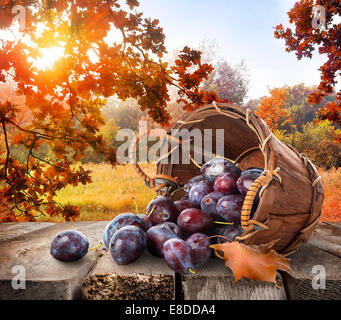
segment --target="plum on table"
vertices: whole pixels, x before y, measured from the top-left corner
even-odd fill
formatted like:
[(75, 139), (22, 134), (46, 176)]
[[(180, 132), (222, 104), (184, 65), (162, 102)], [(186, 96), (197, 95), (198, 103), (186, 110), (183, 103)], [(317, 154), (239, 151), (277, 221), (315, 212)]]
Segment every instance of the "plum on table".
[(115, 262), (120, 265), (126, 265), (131, 263), (138, 259), (143, 253), (146, 247), (146, 235), (144, 231), (140, 228), (132, 225), (123, 227), (116, 231), (112, 238), (110, 242), (109, 249), (110, 255)]
[[(173, 230), (180, 231), (182, 238), (182, 234), (180, 230), (176, 230), (169, 222), (167, 222), (154, 226), (148, 230), (146, 234), (147, 244), (147, 248), (149, 252), (153, 255), (157, 257), (162, 257), (162, 250), (164, 243), (168, 240), (172, 238), (180, 238), (176, 232)], [(175, 226), (179, 229), (180, 229), (177, 225)]]
[(50, 250), (51, 255), (58, 260), (65, 262), (71, 262), (76, 261), (82, 258), (87, 254), (89, 247), (89, 243), (87, 237), (82, 233), (78, 231), (72, 230), (66, 230), (61, 232), (55, 236), (51, 243)]
[(210, 257), (212, 253), (212, 249), (208, 247), (212, 244), (211, 243), (210, 239), (206, 239), (208, 235), (201, 233), (195, 233), (190, 236), (186, 241), (189, 245), (191, 248), (191, 254), (193, 263), (196, 269), (206, 264)]
[(163, 256), (164, 260), (169, 267), (176, 272), (187, 274), (194, 273), (195, 268), (194, 264), (192, 260), (191, 248), (187, 242), (181, 239), (175, 238), (167, 240), (164, 244), (162, 252), (163, 252)]
[(180, 214), (183, 210), (193, 207), (192, 206), (192, 204), (190, 200), (188, 199), (184, 199), (180, 200), (174, 201), (174, 204)]
[(139, 227), (144, 230), (146, 230), (146, 222), (137, 215), (132, 213), (122, 213), (115, 217), (106, 227), (103, 233), (103, 240), (105, 245), (109, 250), (109, 247), (110, 241), (115, 232), (119, 230), (121, 228), (126, 226), (131, 225)]

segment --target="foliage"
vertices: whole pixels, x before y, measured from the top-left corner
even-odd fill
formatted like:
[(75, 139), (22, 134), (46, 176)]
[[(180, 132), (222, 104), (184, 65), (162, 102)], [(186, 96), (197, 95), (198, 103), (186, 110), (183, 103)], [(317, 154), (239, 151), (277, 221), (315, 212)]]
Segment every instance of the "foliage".
[(303, 127), (302, 132), (297, 132), (293, 135), (286, 135), (282, 133), (277, 134), (277, 137), (283, 141), (293, 145), (299, 153), (303, 153), (307, 155), (310, 160), (317, 166), (325, 169), (329, 169), (333, 167), (341, 167), (341, 145), (335, 141), (336, 137), (341, 133), (341, 130), (335, 130), (334, 126), (327, 120), (316, 123), (312, 122), (306, 123)]
[[(94, 1), (90, 0), (53, 0), (13, 1), (1, 0), (0, 12), (0, 29), (11, 29), (10, 23), (13, 17), (12, 10), (13, 5), (25, 5), (26, 25), (22, 35), (12, 40), (0, 39), (0, 82), (5, 82), (9, 76), (16, 85), (16, 96), (26, 96), (25, 104), (29, 112), (31, 121), (22, 125), (18, 121), (19, 108), (12, 102), (7, 100), (0, 103), (0, 120), (4, 143), (0, 155), (0, 202), (7, 221), (22, 220), (33, 220), (36, 214), (62, 215), (68, 220), (76, 218), (79, 213), (76, 207), (59, 205), (54, 199), (56, 193), (68, 185), (88, 184), (91, 180), (90, 172), (81, 166), (74, 168), (71, 163), (80, 161), (91, 147), (93, 154), (101, 154), (114, 166), (116, 161), (115, 150), (108, 145), (100, 132), (100, 126), (105, 123), (101, 111), (108, 97), (115, 96), (121, 100), (135, 98), (142, 111), (146, 111), (154, 121), (168, 126), (170, 117), (166, 109), (169, 100), (168, 87), (175, 86), (179, 94), (178, 102), (187, 110), (193, 110), (206, 103), (220, 99), (212, 92), (205, 92), (199, 87), (213, 69), (209, 64), (202, 63), (200, 51), (184, 47), (172, 68), (163, 59), (166, 52), (164, 34), (157, 19), (143, 18), (143, 13), (138, 12), (139, 1), (123, 0)], [(62, 47), (65, 55), (49, 68), (39, 68), (34, 62), (42, 55), (42, 48)], [(27, 150), (25, 163), (21, 163), (13, 157), (10, 141), (10, 131), (15, 129), (19, 132), (13, 137), (13, 145), (23, 145)], [(49, 145), (50, 161), (40, 158), (36, 152), (43, 143)], [(115, 28), (123, 40), (109, 43), (106, 37), (111, 28)]]
[(291, 129), (302, 130), (302, 128), (305, 123), (313, 121), (316, 117), (316, 113), (325, 101), (320, 104), (311, 105), (307, 100), (309, 96), (317, 87), (308, 87), (302, 83), (292, 86), (285, 86), (287, 93), (285, 101), (284, 106), (290, 114), (292, 121), (295, 127)]
[(287, 88), (274, 88), (269, 90), (270, 96), (265, 98), (261, 101), (256, 113), (259, 116), (266, 122), (271, 130), (279, 130), (284, 127), (288, 124), (293, 123), (289, 112), (285, 107), (285, 103), (287, 95)]
[(341, 146), (335, 142), (335, 139), (340, 132), (339, 130), (335, 132), (334, 128), (329, 121), (323, 121), (317, 124), (309, 123), (303, 126), (303, 132), (298, 134), (295, 142), (295, 146), (299, 152), (306, 154), (313, 162), (316, 166), (321, 167), (328, 169), (332, 167), (341, 167)]
[[(341, 15), (341, 2), (338, 0), (301, 0), (296, 2), (293, 8), (288, 12), (289, 22), (294, 24), (295, 29), (287, 28), (285, 29), (282, 24), (277, 26), (275, 32), (275, 37), (279, 39), (284, 39), (286, 44), (286, 51), (290, 52), (294, 51), (299, 60), (303, 57), (311, 58), (314, 52), (317, 48), (319, 53), (327, 56), (327, 61), (320, 67), (321, 75), (321, 81), (317, 89), (309, 97), (310, 104), (320, 104), (323, 98), (333, 93), (337, 81), (337, 77), (340, 73), (341, 67), (341, 39), (340, 34), (341, 24), (337, 22), (336, 18)], [(341, 125), (341, 90), (337, 94), (337, 99), (326, 104), (319, 112), (319, 118), (323, 120), (327, 119), (337, 124)], [(326, 13), (326, 24), (325, 28), (313, 28), (314, 7), (318, 5), (323, 6)], [(341, 134), (337, 138), (341, 143)]]
[[(320, 104), (316, 104), (312, 105), (308, 102), (308, 98), (313, 91), (317, 88), (313, 86), (311, 87), (307, 86), (303, 83), (292, 86), (284, 86), (280, 88), (269, 89), (270, 97), (262, 97), (258, 99), (250, 100), (244, 107), (253, 110), (259, 109), (266, 119), (266, 120), (272, 128), (278, 128), (279, 127), (287, 133), (291, 133), (298, 130), (301, 131), (304, 124), (315, 120), (317, 112), (329, 101), (335, 100), (335, 97), (332, 95), (325, 97)], [(289, 118), (288, 122), (284, 123), (284, 121)], [(277, 112), (278, 114), (273, 114), (273, 112)], [(278, 123), (277, 125), (272, 122)]]
[[(114, 120), (115, 119), (109, 119), (106, 123), (106, 124), (100, 127), (99, 135), (100, 134), (101, 134), (106, 145), (116, 150), (119, 144), (116, 140), (116, 136), (119, 129)], [(81, 163), (83, 164), (88, 163), (92, 163), (99, 164), (107, 161), (103, 154), (98, 154), (94, 153), (92, 149), (88, 148), (85, 153), (85, 156), (81, 159)]]
[(101, 133), (106, 144), (114, 148), (116, 148), (117, 144), (116, 137), (118, 130), (119, 132), (119, 128), (116, 124), (114, 119), (110, 119), (105, 125), (101, 127), (100, 132)]
[(220, 99), (225, 100), (229, 102), (240, 104), (244, 101), (248, 91), (248, 81), (246, 78), (247, 70), (245, 65), (243, 61), (235, 66), (231, 66), (228, 62), (222, 61), (218, 62), (212, 75), (206, 84), (210, 88), (217, 93)]
[(329, 96), (323, 99), (322, 103), (318, 105), (311, 105), (307, 100), (310, 94), (314, 91), (314, 87), (307, 87), (303, 84), (299, 84), (291, 87), (287, 86), (270, 90), (270, 96), (262, 98), (255, 112), (266, 121), (269, 127), (279, 139), (295, 147), (301, 153), (305, 154), (318, 166), (327, 169), (341, 166), (341, 147), (336, 140), (341, 131), (338, 127), (327, 121), (314, 122), (314, 115), (319, 109), (324, 101), (333, 100), (334, 96)]

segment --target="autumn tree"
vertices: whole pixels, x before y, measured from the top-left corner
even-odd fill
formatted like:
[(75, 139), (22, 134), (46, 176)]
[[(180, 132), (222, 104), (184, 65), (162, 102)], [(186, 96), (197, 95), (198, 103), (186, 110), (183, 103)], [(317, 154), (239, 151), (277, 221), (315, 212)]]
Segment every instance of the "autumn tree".
[[(310, 122), (304, 124), (301, 132), (297, 132), (295, 136), (294, 145), (298, 152), (306, 154), (310, 160), (320, 168), (329, 169), (333, 167), (337, 168), (341, 166), (341, 145), (336, 142), (335, 139), (341, 132), (341, 130), (335, 129), (329, 120), (325, 120), (318, 123)], [(291, 143), (292, 138), (288, 137), (290, 139), (285, 142)]]
[(256, 114), (260, 116), (268, 125), (270, 129), (274, 131), (282, 129), (287, 125), (292, 122), (289, 111), (285, 108), (285, 104), (287, 96), (287, 88), (274, 88), (269, 90), (270, 96), (263, 98), (258, 107)]
[[(1, 221), (34, 220), (36, 215), (63, 215), (66, 220), (74, 219), (79, 213), (78, 207), (60, 205), (54, 199), (56, 192), (68, 185), (86, 184), (91, 181), (90, 173), (81, 166), (72, 166), (73, 162), (81, 160), (89, 146), (95, 153), (104, 155), (114, 166), (116, 161), (115, 150), (107, 145), (99, 130), (104, 121), (101, 111), (108, 97), (115, 96), (122, 100), (130, 98), (136, 99), (141, 109), (149, 114), (156, 122), (166, 126), (171, 119), (166, 109), (169, 87), (175, 86), (179, 95), (177, 103), (182, 103), (186, 110), (193, 110), (202, 105), (219, 99), (213, 92), (205, 92), (200, 86), (213, 69), (211, 65), (201, 62), (201, 52), (187, 47), (183, 49), (172, 67), (165, 62), (165, 36), (158, 20), (144, 17), (138, 10), (139, 4), (138, 0), (103, 0), (99, 1), (87, 0), (1, 0), (0, 11), (0, 29), (12, 31), (13, 39), (0, 38), (0, 81), (4, 82), (9, 75), (15, 83), (17, 95), (26, 97), (25, 104), (33, 118), (29, 124), (21, 125), (17, 122), (18, 106), (8, 100), (0, 103), (0, 119), (4, 145), (0, 154), (0, 200), (2, 211)], [(42, 48), (62, 47), (64, 55), (49, 68), (39, 68), (36, 63), (42, 55)], [(14, 16), (11, 9), (16, 5), (24, 6), (26, 24), (19, 35), (11, 24)], [(24, 164), (14, 159), (9, 141), (9, 131), (14, 128), (18, 133), (12, 138), (16, 145), (23, 145), (26, 150), (26, 160)], [(42, 144), (47, 144), (53, 155), (49, 161), (38, 156), (37, 151)], [(119, 31), (120, 39), (110, 39), (109, 34), (113, 30)]]
[[(258, 99), (250, 100), (243, 106), (252, 110), (262, 109), (264, 117), (269, 118), (269, 122), (272, 127), (275, 125), (271, 123), (273, 122), (279, 121), (278, 126), (280, 126), (288, 132), (286, 133), (291, 133), (295, 131), (300, 131), (303, 129), (303, 125), (316, 119), (316, 113), (327, 103), (331, 101), (335, 101), (336, 97), (332, 95), (323, 98), (320, 104), (311, 105), (308, 101), (309, 96), (316, 90), (316, 86), (307, 86), (303, 83), (292, 86), (287, 85), (272, 91), (270, 91), (276, 95), (271, 98), (271, 102), (269, 105), (269, 97), (262, 97)], [(271, 115), (272, 112), (276, 112), (276, 110), (283, 114), (277, 118)], [(288, 118), (292, 119), (285, 125), (283, 123), (283, 121)], [(273, 106), (281, 106), (278, 110)], [(276, 96), (281, 98), (276, 100)], [(263, 103), (262, 103), (264, 99), (268, 99)], [(281, 91), (282, 95), (278, 95)]]
[(307, 122), (313, 121), (316, 117), (316, 112), (318, 112), (320, 105), (310, 105), (307, 99), (312, 92), (317, 88), (313, 87), (305, 86), (303, 83), (292, 86), (285, 86), (287, 93), (284, 106), (289, 112), (291, 116), (292, 120), (296, 127), (294, 128), (297, 130), (302, 130), (303, 125)]
[(336, 99), (332, 96), (325, 97), (322, 101), (321, 105), (315, 104), (312, 107), (307, 100), (310, 94), (314, 91), (314, 87), (308, 87), (303, 84), (299, 84), (294, 86), (286, 86), (270, 90), (270, 96), (262, 98), (255, 112), (264, 119), (277, 137), (282, 141), (291, 144), (300, 153), (304, 153), (319, 167), (327, 169), (334, 167), (340, 167), (341, 163), (341, 145), (335, 141), (341, 131), (336, 125), (327, 120), (325, 120), (315, 123), (315, 114), (322, 105), (323, 102)]
[[(320, 104), (323, 98), (333, 93), (337, 83), (337, 79), (340, 75), (341, 65), (341, 24), (335, 19), (341, 15), (341, 0), (301, 0), (296, 2), (294, 6), (288, 13), (290, 23), (294, 24), (294, 28), (286, 28), (281, 24), (276, 27), (275, 33), (275, 37), (279, 39), (284, 39), (286, 44), (286, 51), (291, 52), (295, 52), (299, 60), (304, 57), (311, 58), (316, 50), (320, 54), (326, 56), (327, 60), (320, 68), (321, 74), (321, 81), (317, 89), (309, 97), (310, 104)], [(341, 125), (341, 91), (338, 91), (336, 100), (328, 102), (319, 112), (319, 119), (323, 120), (327, 119), (337, 124)], [(341, 144), (341, 135), (337, 138)]]

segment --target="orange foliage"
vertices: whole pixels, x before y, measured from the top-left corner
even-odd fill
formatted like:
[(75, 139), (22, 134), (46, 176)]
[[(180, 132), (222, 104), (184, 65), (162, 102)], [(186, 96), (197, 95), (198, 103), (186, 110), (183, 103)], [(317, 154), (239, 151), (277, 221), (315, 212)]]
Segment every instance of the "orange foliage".
[(325, 192), (325, 199), (323, 207), (321, 221), (337, 222), (341, 222), (341, 168), (337, 169), (332, 169), (328, 171), (318, 170), (322, 178), (323, 187)]
[[(35, 213), (47, 212), (50, 216), (62, 215), (68, 220), (78, 216), (79, 210), (75, 207), (63, 206), (53, 200), (56, 192), (69, 185), (87, 184), (90, 180), (90, 173), (80, 167), (76, 170), (71, 168), (72, 162), (80, 160), (89, 148), (96, 154), (103, 154), (112, 165), (116, 164), (115, 150), (106, 144), (99, 130), (104, 121), (101, 110), (106, 98), (114, 96), (123, 100), (130, 98), (136, 99), (142, 110), (146, 110), (154, 121), (165, 126), (170, 124), (170, 116), (166, 109), (169, 100), (169, 87), (176, 87), (179, 94), (178, 102), (183, 102), (186, 109), (191, 110), (218, 98), (213, 92), (203, 92), (199, 86), (212, 70), (211, 65), (201, 63), (201, 52), (186, 47), (181, 51), (174, 67), (170, 68), (164, 60), (166, 52), (164, 33), (157, 19), (144, 18), (142, 12), (138, 12), (139, 0), (113, 0), (109, 1), (75, 0), (27, 1), (26, 0), (1, 1), (0, 12), (0, 29), (8, 29), (13, 18), (12, 6), (25, 3), (26, 24), (21, 38), (15, 41), (0, 38), (0, 82), (5, 82), (7, 76), (13, 78), (18, 96), (26, 96), (27, 120), (19, 122), (19, 108), (9, 100), (0, 101), (0, 129), (3, 134), (4, 147), (0, 151), (0, 205), (6, 213), (5, 221), (20, 219), (34, 219)], [(38, 61), (41, 54), (39, 49), (49, 48), (63, 45), (64, 55), (47, 69), (37, 67), (32, 61)], [(14, 160), (11, 145), (12, 139), (14, 144), (24, 146), (27, 151), (27, 158), (24, 164)], [(49, 146), (55, 161), (40, 158), (35, 151), (43, 144)], [(122, 37), (121, 43), (115, 41), (107, 42), (106, 38), (113, 25)], [(94, 52), (97, 57), (94, 61), (90, 58), (89, 50)], [(15, 138), (10, 136), (11, 130), (16, 130)], [(22, 39), (31, 39), (33, 46)]]
[(265, 98), (261, 101), (257, 111), (255, 113), (263, 119), (268, 125), (271, 130), (275, 130), (279, 129), (279, 123), (282, 126), (288, 123), (293, 122), (288, 111), (284, 106), (287, 95), (287, 88), (274, 88), (269, 90), (270, 96)]

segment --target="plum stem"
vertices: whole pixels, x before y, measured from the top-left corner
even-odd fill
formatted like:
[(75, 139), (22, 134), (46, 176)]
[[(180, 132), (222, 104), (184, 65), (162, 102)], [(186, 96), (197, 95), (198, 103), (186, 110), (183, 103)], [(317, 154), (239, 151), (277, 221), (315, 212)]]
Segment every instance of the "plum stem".
[(200, 169), (201, 169), (201, 167), (191, 156), (190, 159), (194, 165)]
[(101, 242), (96, 246), (94, 247), (89, 249), (88, 251), (91, 251), (97, 249), (101, 246), (102, 246), (102, 242)]
[(231, 239), (225, 236), (219, 235), (214, 235), (207, 237), (197, 240), (193, 241), (195, 242), (199, 242), (213, 238), (217, 238), (218, 237), (223, 238), (229, 241), (229, 242), (233, 242)]
[(192, 268), (188, 268), (188, 271), (193, 274), (196, 274), (197, 272), (197, 270), (193, 270)]
[(147, 221), (153, 213), (156, 207), (157, 206), (154, 206), (145, 218), (144, 221)]
[(232, 222), (228, 222), (214, 221), (215, 224), (232, 225), (234, 225), (234, 223)]
[(132, 197), (132, 199), (134, 202), (136, 209), (136, 214), (139, 214), (138, 205), (135, 197)]
[(184, 186), (182, 187), (177, 189), (173, 191), (170, 195), (171, 197), (176, 193), (179, 191), (184, 189), (185, 187)]

